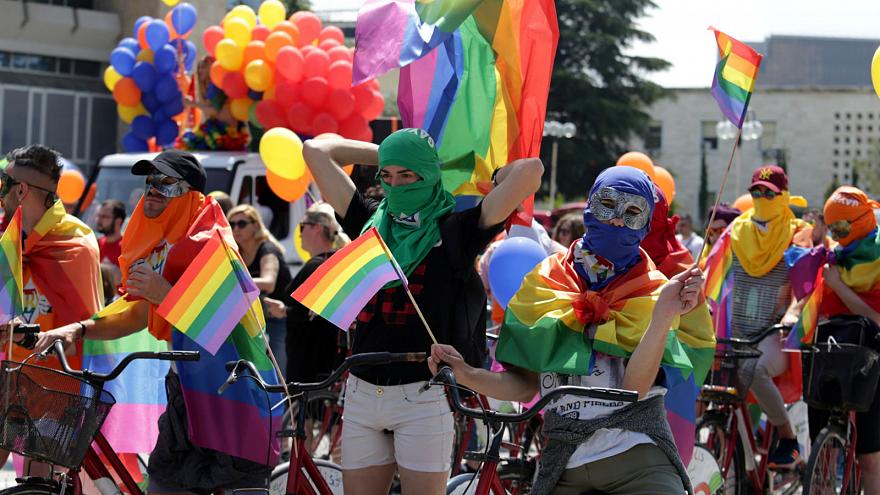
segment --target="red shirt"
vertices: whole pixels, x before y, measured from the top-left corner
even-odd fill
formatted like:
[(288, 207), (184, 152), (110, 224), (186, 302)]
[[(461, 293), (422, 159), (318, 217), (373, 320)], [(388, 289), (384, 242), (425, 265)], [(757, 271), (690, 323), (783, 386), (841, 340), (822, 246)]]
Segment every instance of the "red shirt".
[(106, 237), (101, 237), (98, 241), (100, 257), (100, 263), (108, 262), (119, 267), (119, 262), (118, 260), (121, 254), (121, 238), (114, 242), (108, 242)]

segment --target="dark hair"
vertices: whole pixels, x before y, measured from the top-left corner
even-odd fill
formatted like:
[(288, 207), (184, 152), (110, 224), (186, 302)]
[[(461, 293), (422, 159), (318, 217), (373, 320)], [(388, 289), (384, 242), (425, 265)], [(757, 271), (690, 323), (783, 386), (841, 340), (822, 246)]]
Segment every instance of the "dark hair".
[(41, 173), (47, 176), (56, 184), (61, 176), (61, 165), (59, 159), (59, 154), (54, 150), (43, 145), (36, 144), (14, 149), (6, 155), (6, 159), (11, 166), (13, 163), (15, 167), (26, 167)]
[(125, 207), (122, 201), (115, 199), (109, 199), (104, 201), (101, 205), (102, 207), (109, 206), (111, 210), (114, 220), (119, 219), (124, 220), (126, 217), (126, 212)]
[(823, 210), (812, 208), (814, 209), (809, 209), (804, 212), (803, 216), (809, 215), (817, 219), (824, 224), (825, 222), (824, 214)]

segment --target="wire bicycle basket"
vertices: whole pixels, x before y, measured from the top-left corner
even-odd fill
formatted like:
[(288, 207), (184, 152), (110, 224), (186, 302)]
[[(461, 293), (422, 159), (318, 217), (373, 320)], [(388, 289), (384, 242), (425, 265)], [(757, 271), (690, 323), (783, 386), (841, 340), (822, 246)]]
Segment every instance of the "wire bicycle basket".
[(73, 469), (79, 468), (91, 443), (116, 401), (110, 393), (82, 379), (56, 370), (35, 365), (3, 360), (0, 381), (0, 417), (2, 421), (0, 428), (0, 448), (15, 452), (28, 457)]

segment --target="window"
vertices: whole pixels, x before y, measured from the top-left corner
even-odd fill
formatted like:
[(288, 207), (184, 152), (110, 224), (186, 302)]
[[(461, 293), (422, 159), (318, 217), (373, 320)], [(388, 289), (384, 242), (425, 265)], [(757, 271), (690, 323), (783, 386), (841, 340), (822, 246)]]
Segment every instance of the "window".
[(80, 60), (76, 60), (72, 62), (74, 67), (73, 72), (74, 75), (88, 77), (99, 77), (101, 74), (101, 64), (93, 61)]
[(244, 176), (242, 179), (241, 187), (238, 200), (236, 204), (253, 204), (253, 180), (251, 176)]
[(840, 119), (841, 116), (839, 112), (836, 112), (835, 115), (835, 119)]
[(834, 161), (833, 164), (833, 166), (835, 169), (839, 167), (839, 163), (838, 161)]
[(839, 139), (838, 137), (834, 137), (834, 142), (835, 144), (839, 144)]
[(648, 129), (645, 139), (644, 144), (646, 149), (651, 150), (660, 150), (662, 146), (662, 125), (659, 123), (650, 125)]
[[(264, 216), (264, 220), (269, 231), (278, 239), (284, 239), (288, 237), (290, 228), (290, 207), (288, 202), (283, 200), (276, 195), (269, 186), (265, 176), (257, 176), (255, 182), (255, 187), (256, 203), (254, 204), (261, 212)], [(264, 213), (267, 210), (271, 211), (271, 215)], [(265, 218), (266, 216), (270, 216), (272, 218)]]
[(49, 143), (65, 157), (74, 157), (74, 142), (73, 129), (75, 125), (75, 100), (73, 94), (49, 93), (46, 96), (46, 123), (45, 142)]
[(717, 121), (701, 121), (701, 146), (707, 146), (707, 149), (714, 150), (718, 148), (718, 138), (716, 132)]
[(763, 131), (760, 140), (760, 149), (768, 149), (776, 147), (777, 143), (777, 123), (774, 121), (762, 121), (763, 127)]
[(0, 133), (0, 149), (5, 150), (9, 150), (26, 145), (29, 141), (26, 120), (21, 117), (29, 115), (29, 96), (27, 90), (20, 90), (16, 89), (12, 90), (7, 89), (3, 94), (3, 98), (2, 133)]
[(100, 78), (102, 74), (102, 63), (93, 61), (21, 53), (0, 51), (0, 68), (9, 68), (16, 71), (37, 72), (72, 75), (81, 77)]

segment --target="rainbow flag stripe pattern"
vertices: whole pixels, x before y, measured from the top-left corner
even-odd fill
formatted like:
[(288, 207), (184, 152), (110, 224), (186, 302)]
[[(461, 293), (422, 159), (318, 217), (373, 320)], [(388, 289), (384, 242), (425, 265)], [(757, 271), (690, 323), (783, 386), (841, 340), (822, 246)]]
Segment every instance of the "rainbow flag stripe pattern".
[(802, 345), (809, 345), (813, 343), (815, 338), (815, 333), (818, 323), (820, 310), (824, 288), (824, 278), (821, 270), (817, 270), (815, 281), (813, 285), (813, 291), (808, 297), (807, 301), (803, 307), (798, 322), (790, 332), (785, 344), (785, 348), (790, 349), (799, 349)]
[(195, 341), (211, 354), (215, 354), (240, 320), (258, 300), (259, 292), (236, 253), (232, 250), (216, 232), (207, 242), (158, 308), (157, 312), (177, 330)]
[(723, 113), (736, 127), (741, 128), (746, 115), (750, 98), (752, 94), (762, 58), (760, 54), (747, 45), (715, 29), (710, 27), (714, 32), (721, 57), (716, 67), (711, 92)]
[(20, 206), (15, 212), (5, 231), (0, 238), (0, 277), (2, 277), (3, 285), (0, 291), (0, 322), (4, 323), (17, 315), (22, 314), (23, 308), (22, 242), (21, 221), (21, 211)]
[(374, 295), (387, 283), (399, 280), (406, 286), (406, 278), (397, 265), (384, 243), (377, 229), (373, 227), (329, 258), (298, 288), (291, 294), (294, 299), (343, 330), (347, 330), (358, 314)]

